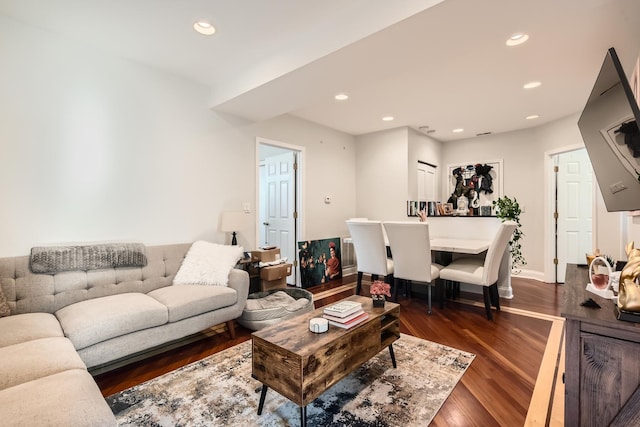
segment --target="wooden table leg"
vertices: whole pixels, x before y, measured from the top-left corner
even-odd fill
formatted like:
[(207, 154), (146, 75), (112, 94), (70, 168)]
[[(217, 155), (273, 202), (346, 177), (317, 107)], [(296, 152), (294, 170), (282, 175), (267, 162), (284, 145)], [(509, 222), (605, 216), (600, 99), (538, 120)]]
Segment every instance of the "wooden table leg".
[(391, 343), (389, 346), (388, 346), (392, 362), (393, 367), (396, 368), (397, 368), (397, 365), (394, 353), (393, 346)]
[(261, 394), (259, 402), (259, 404), (257, 412), (258, 415), (261, 415), (265, 399), (267, 390), (268, 390), (268, 386), (264, 384), (262, 386)]

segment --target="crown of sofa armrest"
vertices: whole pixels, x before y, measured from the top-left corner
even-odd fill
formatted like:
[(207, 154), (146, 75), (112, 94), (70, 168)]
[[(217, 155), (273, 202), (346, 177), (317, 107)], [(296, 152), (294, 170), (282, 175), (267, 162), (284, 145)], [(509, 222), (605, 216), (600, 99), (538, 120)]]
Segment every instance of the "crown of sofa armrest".
[(249, 293), (249, 289), (250, 285), (249, 275), (246, 271), (234, 268), (230, 271), (229, 275), (229, 279), (228, 286), (233, 289), (238, 293), (238, 300), (237, 305), (244, 309), (245, 304)]

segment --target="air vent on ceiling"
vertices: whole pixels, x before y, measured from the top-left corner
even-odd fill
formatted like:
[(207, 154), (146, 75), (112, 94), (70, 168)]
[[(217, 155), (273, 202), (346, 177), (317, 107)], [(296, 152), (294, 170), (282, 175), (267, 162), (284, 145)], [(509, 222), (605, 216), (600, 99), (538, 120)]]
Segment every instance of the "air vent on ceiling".
[(475, 135), (477, 136), (482, 136), (489, 135), (493, 132), (483, 132), (485, 133), (479, 133)]

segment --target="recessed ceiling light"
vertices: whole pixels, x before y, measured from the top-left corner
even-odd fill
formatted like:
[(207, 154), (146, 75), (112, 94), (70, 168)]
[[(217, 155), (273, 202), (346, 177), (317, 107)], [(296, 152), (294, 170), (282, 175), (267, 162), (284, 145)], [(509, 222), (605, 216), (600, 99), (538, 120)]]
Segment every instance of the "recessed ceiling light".
[(529, 115), (524, 118), (527, 120), (531, 120), (536, 119), (540, 117), (540, 115), (536, 114), (532, 114), (534, 115)]
[(455, 133), (460, 133), (464, 131), (464, 129), (462, 128), (456, 128), (455, 130), (454, 128), (452, 132)]
[(523, 33), (515, 33), (506, 41), (506, 45), (509, 46), (515, 46), (524, 43), (528, 40), (529, 36), (527, 34)]
[(392, 116), (386, 116), (381, 119), (384, 121), (393, 121), (394, 119), (394, 117)]
[(335, 95), (334, 99), (339, 101), (343, 101), (348, 99), (350, 97), (346, 94), (344, 93), (340, 93), (336, 95)]
[(537, 81), (533, 81), (525, 84), (523, 86), (524, 89), (532, 89), (541, 86), (541, 82)]
[(199, 33), (205, 35), (213, 35), (216, 31), (214, 27), (209, 23), (205, 21), (198, 21), (193, 24), (193, 28)]

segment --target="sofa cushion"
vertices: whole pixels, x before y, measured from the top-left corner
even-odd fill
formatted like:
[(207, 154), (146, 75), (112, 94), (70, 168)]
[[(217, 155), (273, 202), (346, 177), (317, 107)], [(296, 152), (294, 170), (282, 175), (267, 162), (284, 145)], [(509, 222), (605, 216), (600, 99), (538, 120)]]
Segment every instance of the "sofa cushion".
[(231, 306), (237, 302), (237, 292), (232, 288), (217, 286), (185, 285), (179, 286), (169, 286), (151, 291), (147, 295), (155, 299), (166, 306), (168, 310), (168, 316), (169, 322), (174, 322), (210, 311), (229, 306)]
[(26, 313), (0, 318), (0, 348), (7, 346), (42, 338), (55, 337), (64, 337), (64, 334), (57, 319), (54, 315), (47, 313)]
[(85, 365), (80, 358), (69, 339), (62, 337), (45, 338), (12, 345), (0, 348), (0, 390), (50, 375), (71, 369), (86, 369)]
[(149, 296), (139, 293), (125, 293), (82, 301), (62, 308), (55, 313), (65, 334), (73, 343), (76, 349), (81, 349), (105, 340), (136, 331), (165, 324), (168, 320), (168, 311), (165, 306)]
[(117, 426), (116, 420), (95, 382), (89, 373), (83, 369), (72, 369), (18, 385), (0, 391), (0, 419), (3, 427), (24, 426)]
[(186, 285), (190, 284), (205, 285), (216, 285), (227, 286), (229, 272), (236, 264), (243, 254), (243, 248), (240, 246), (233, 246), (216, 244), (203, 241), (195, 241), (189, 250), (173, 281), (173, 285)]

